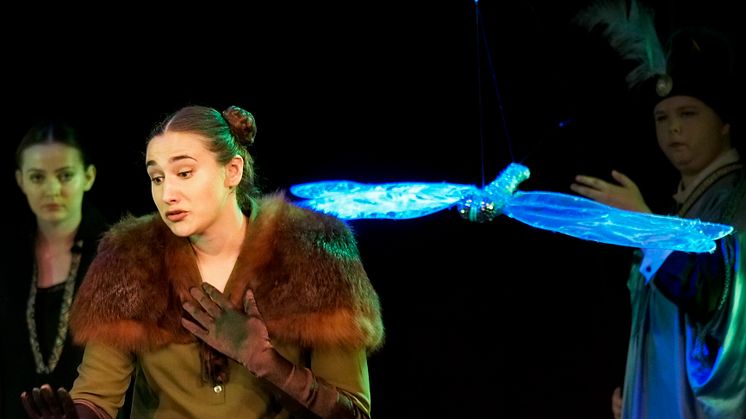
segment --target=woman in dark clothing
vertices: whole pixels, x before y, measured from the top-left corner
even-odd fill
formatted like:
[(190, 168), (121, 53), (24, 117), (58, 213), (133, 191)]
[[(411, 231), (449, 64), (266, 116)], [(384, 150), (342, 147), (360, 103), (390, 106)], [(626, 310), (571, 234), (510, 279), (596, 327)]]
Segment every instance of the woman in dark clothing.
[(4, 342), (0, 350), (0, 418), (19, 418), (25, 415), (19, 396), (23, 390), (46, 383), (54, 383), (61, 386), (71, 386), (77, 374), (77, 368), (82, 358), (83, 348), (72, 344), (68, 331), (68, 317), (72, 300), (95, 254), (99, 238), (108, 226), (105, 218), (93, 207), (83, 202), (85, 193), (93, 186), (96, 176), (96, 169), (89, 159), (75, 130), (67, 124), (46, 123), (31, 127), (19, 144), (16, 153), (16, 180), (27, 201), (32, 214), (8, 221), (5, 230), (12, 242), (4, 251), (0, 265), (0, 326)]

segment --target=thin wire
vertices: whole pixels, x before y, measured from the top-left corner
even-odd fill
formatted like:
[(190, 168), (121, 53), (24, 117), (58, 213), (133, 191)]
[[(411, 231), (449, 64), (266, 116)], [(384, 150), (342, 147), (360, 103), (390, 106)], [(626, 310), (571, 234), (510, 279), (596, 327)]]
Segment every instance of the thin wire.
[(484, 133), (483, 124), (484, 126), (484, 115), (481, 88), (481, 44), (480, 27), (481, 17), (480, 17), (478, 1), (475, 1), (475, 34), (476, 54), (477, 92), (479, 117), (480, 159), (481, 187), (484, 188), (486, 184), (485, 173), (485, 156)]
[(480, 126), (480, 151), (481, 165), (482, 187), (486, 185), (485, 174), (484, 133), (484, 109), (482, 97), (481, 74), (481, 66), (482, 62), (481, 57), (483, 50), (485, 55), (488, 68), (495, 94), (501, 119), (504, 136), (511, 162), (516, 161), (508, 128), (507, 123), (504, 106), (497, 80), (495, 68), (491, 56), (488, 39), (485, 31), (482, 30), (483, 24), (482, 17), (479, 11), (479, 3), (475, 1), (476, 30), (477, 62), (477, 90), (479, 110)]

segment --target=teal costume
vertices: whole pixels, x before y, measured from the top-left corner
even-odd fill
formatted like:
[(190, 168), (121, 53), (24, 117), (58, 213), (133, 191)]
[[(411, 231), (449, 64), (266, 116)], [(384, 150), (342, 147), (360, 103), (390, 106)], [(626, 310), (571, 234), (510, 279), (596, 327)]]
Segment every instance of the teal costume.
[(625, 377), (623, 418), (695, 418), (746, 419), (746, 281), (744, 268), (746, 253), (746, 218), (743, 199), (745, 186), (743, 169), (740, 164), (732, 163), (724, 170), (716, 171), (700, 183), (706, 187), (694, 191), (682, 205), (682, 216), (734, 225), (737, 232), (719, 241), (717, 250), (711, 254), (692, 254), (673, 252), (649, 281), (639, 272), (647, 267), (639, 261), (633, 264), (628, 284), (632, 307), (632, 324)]

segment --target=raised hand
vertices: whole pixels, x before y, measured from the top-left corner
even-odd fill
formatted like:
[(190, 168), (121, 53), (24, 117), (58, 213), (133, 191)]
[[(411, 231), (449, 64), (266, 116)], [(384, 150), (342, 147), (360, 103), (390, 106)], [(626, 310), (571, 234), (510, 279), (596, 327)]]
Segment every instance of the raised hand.
[(628, 177), (620, 172), (613, 170), (611, 174), (613, 178), (618, 184), (611, 183), (592, 176), (579, 175), (575, 177), (575, 182), (569, 187), (575, 192), (586, 197), (610, 206), (624, 210), (648, 213), (652, 212), (645, 202), (636, 184)]
[(21, 397), (22, 403), (29, 417), (35, 419), (79, 419), (72, 399), (66, 389), (61, 387), (55, 392), (49, 384), (43, 384), (41, 388), (35, 387), (30, 392), (22, 392)]
[(215, 349), (242, 364), (251, 372), (260, 376), (268, 358), (276, 356), (268, 335), (267, 327), (257, 307), (252, 290), (247, 290), (244, 299), (244, 311), (237, 310), (230, 301), (218, 290), (208, 283), (203, 283), (201, 287), (194, 287), (190, 289), (191, 296), (200, 304), (197, 305), (190, 301), (183, 302), (183, 307), (193, 318), (197, 323), (185, 318), (181, 320), (183, 326), (197, 337)]

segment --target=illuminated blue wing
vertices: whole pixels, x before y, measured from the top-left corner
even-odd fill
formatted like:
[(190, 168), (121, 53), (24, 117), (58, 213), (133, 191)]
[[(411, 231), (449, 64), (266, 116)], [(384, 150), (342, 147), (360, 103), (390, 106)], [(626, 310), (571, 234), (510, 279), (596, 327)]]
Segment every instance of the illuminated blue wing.
[(296, 203), (301, 206), (349, 220), (366, 218), (387, 219), (405, 219), (421, 217), (451, 207), (467, 195), (476, 193), (480, 189), (471, 185), (444, 183), (415, 183), (411, 182), (372, 184), (367, 184), (344, 180), (313, 182), (291, 186), (290, 191), (293, 195), (306, 199)]
[(694, 252), (712, 252), (716, 247), (714, 241), (729, 234), (734, 230), (731, 226), (678, 217), (647, 214), (617, 209), (583, 197), (553, 192), (529, 192), (519, 191), (503, 206), (503, 214), (536, 228), (558, 232), (582, 239), (610, 244), (652, 249), (667, 249)]
[(531, 175), (528, 168), (513, 162), (492, 182), (483, 189), (470, 185), (443, 183), (406, 183), (366, 184), (349, 181), (323, 181), (292, 186), (290, 190), (294, 195), (305, 198), (299, 205), (346, 219), (375, 218), (382, 219), (403, 219), (421, 217), (457, 205), (459, 214), (472, 221), (489, 221), (503, 213), (510, 217), (533, 227), (561, 233), (581, 239), (616, 245), (653, 249), (666, 249), (693, 252), (712, 252), (716, 247), (715, 241), (733, 232), (731, 226), (669, 216), (664, 216), (620, 210), (583, 197), (561, 193), (536, 191), (529, 192), (516, 190), (520, 183)]

